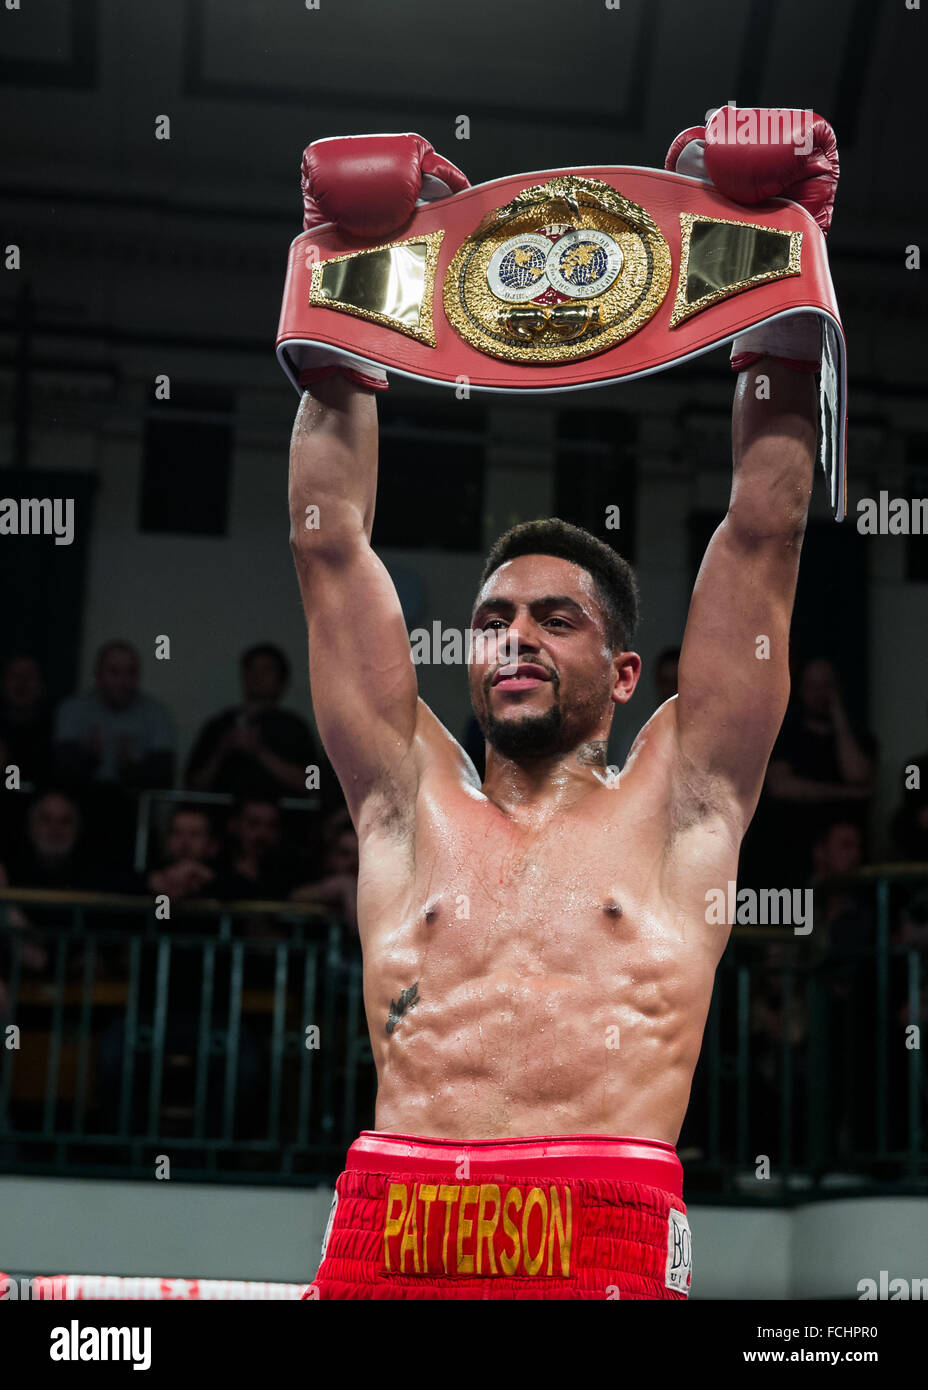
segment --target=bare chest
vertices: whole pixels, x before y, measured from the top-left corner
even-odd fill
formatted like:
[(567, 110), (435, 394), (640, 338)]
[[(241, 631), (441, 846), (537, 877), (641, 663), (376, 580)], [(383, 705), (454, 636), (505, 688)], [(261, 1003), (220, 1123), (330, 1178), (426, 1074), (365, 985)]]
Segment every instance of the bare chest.
[(665, 838), (659, 818), (642, 816), (630, 805), (620, 813), (607, 801), (595, 802), (578, 813), (558, 815), (539, 825), (515, 825), (485, 800), (463, 796), (428, 799), (419, 808), (414, 851), (406, 862), (362, 864), (361, 923), (371, 945), (381, 944), (395, 963), (407, 956), (410, 967), (428, 957), (433, 968), (445, 966), (460, 979), (494, 973), (527, 980), (577, 976), (608, 961), (613, 968), (640, 976), (668, 967), (673, 958), (694, 943), (694, 906), (664, 893)]

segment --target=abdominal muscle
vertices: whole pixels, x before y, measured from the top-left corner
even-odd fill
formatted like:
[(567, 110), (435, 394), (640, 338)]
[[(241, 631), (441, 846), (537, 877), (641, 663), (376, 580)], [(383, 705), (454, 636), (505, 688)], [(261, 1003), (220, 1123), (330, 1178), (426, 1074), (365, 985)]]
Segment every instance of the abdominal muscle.
[(624, 774), (621, 791), (598, 790), (541, 825), (516, 825), (483, 796), (445, 776), (420, 788), (413, 833), (404, 847), (373, 834), (363, 836), (358, 907), (364, 958), (364, 997), (378, 1080), (377, 1129), (463, 1141), (556, 1134), (625, 1135), (676, 1144), (687, 1107), (717, 966), (728, 931), (706, 923), (706, 889), (736, 877), (738, 841), (712, 816), (670, 833), (668, 761), (659, 738), (652, 738), (638, 771)]
[[(599, 961), (588, 951), (584, 969), (545, 971), (538, 961), (528, 971), (503, 964), (479, 972), (466, 960), (458, 972), (445, 953), (430, 952), (411, 970), (404, 959), (403, 970), (417, 986), (415, 1001), (386, 1034), (384, 999), (400, 1000), (399, 980), (383, 995), (374, 967), (367, 970), (368, 1010), (379, 1082), (375, 1124), (378, 1129), (459, 1140), (566, 1134), (625, 1135), (676, 1143), (685, 1113), (711, 993), (714, 964), (698, 948), (665, 934), (629, 942), (629, 922), (622, 947), (599, 942)], [(383, 976), (394, 975), (395, 955), (384, 961)]]

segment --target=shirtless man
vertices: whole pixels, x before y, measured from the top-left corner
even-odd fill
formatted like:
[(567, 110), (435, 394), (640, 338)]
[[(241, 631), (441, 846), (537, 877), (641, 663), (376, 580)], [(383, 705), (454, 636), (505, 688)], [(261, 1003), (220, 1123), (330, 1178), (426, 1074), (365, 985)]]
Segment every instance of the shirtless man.
[[(487, 743), (483, 785), (466, 754), (420, 697), (401, 607), (388, 573), (371, 546), (377, 474), (377, 421), (373, 381), (350, 371), (306, 373), (290, 453), (291, 540), (308, 626), (311, 688), (320, 735), (343, 788), (359, 840), (358, 918), (364, 957), (365, 1006), (378, 1078), (375, 1127), (351, 1146), (313, 1291), (322, 1298), (683, 1298), (690, 1287), (690, 1254), (677, 1143), (727, 928), (707, 924), (707, 894), (736, 878), (740, 841), (753, 814), (788, 699), (788, 634), (813, 475), (817, 398), (809, 365), (819, 329), (806, 318), (765, 352), (762, 328), (734, 345), (752, 364), (738, 376), (733, 415), (733, 483), (729, 508), (710, 543), (693, 593), (679, 664), (679, 690), (642, 727), (619, 778), (606, 774), (606, 746), (614, 709), (632, 699), (642, 667), (633, 647), (638, 595), (631, 568), (604, 542), (556, 519), (513, 528), (492, 549), (473, 608), (474, 650), (468, 665), (471, 702)], [(769, 392), (754, 393), (757, 373), (769, 378)], [(761, 634), (769, 640), (769, 660), (757, 659)], [(309, 507), (318, 507), (318, 529), (305, 525)]]

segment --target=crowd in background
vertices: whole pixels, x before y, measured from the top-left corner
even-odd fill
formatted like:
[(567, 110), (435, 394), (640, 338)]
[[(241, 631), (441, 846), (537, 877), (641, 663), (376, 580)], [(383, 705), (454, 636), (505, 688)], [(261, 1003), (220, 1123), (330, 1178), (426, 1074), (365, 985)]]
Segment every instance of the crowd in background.
[[(0, 766), (5, 772), (0, 809), (0, 887), (116, 893), (171, 900), (173, 919), (195, 900), (315, 903), (340, 920), (350, 940), (357, 936), (358, 841), (334, 777), (306, 720), (282, 705), (290, 674), (285, 654), (269, 643), (250, 647), (240, 658), (241, 701), (210, 718), (196, 736), (184, 769), (177, 765), (177, 728), (170, 710), (142, 690), (140, 657), (131, 643), (108, 641), (96, 655), (93, 686), (49, 708), (40, 664), (28, 654), (8, 658), (0, 675)], [(799, 1058), (809, 1025), (810, 998), (801, 970), (826, 953), (836, 968), (829, 977), (833, 1013), (859, 1029), (872, 1013), (872, 990), (861, 992), (861, 965), (873, 961), (877, 928), (873, 892), (854, 876), (872, 860), (873, 806), (878, 767), (878, 741), (849, 718), (832, 662), (815, 657), (794, 670), (789, 708), (771, 757), (760, 803), (742, 848), (738, 887), (814, 889), (816, 929), (812, 953), (795, 938), (762, 945), (753, 975), (749, 1024), (753, 1094), (768, 1097), (759, 1110), (775, 1128), (785, 1031)], [(6, 1011), (10, 932), (18, 933), (22, 971), (41, 979), (53, 970), (53, 929), (71, 925), (67, 904), (31, 903), (0, 905), (0, 1018)], [(906, 762), (919, 768), (920, 778), (899, 779), (900, 795), (888, 828), (892, 850), (885, 858), (928, 865), (928, 751), (914, 751)], [(893, 899), (890, 944), (928, 949), (928, 893), (911, 888)], [(199, 973), (172, 973), (171, 1035), (195, 1031)], [(112, 1094), (122, 1058), (122, 1025), (116, 1022), (100, 1041), (101, 1094)], [(696, 1076), (685, 1136), (705, 1147), (706, 1050)], [(653, 681), (657, 705), (676, 694), (679, 648), (666, 648), (655, 661)], [(892, 968), (892, 1017), (901, 1026), (911, 1018), (903, 964)], [(150, 828), (143, 827), (144, 854), (139, 854), (139, 794), (160, 790)], [(479, 771), (483, 768), (483, 740), (473, 721), (462, 738)], [(257, 1055), (245, 1028), (240, 1045), (243, 1076), (256, 1071)], [(801, 967), (784, 1001), (786, 967)], [(317, 791), (308, 790), (310, 769), (322, 767)], [(865, 1047), (858, 1064), (863, 1077), (873, 1056)], [(251, 915), (249, 930), (260, 934), (261, 917)], [(852, 1127), (850, 1098), (840, 1122)], [(922, 989), (921, 1016), (928, 1022), (928, 1002)], [(801, 1097), (802, 1066), (793, 1081)]]
[[(327, 833), (325, 818), (344, 806), (330, 776), (324, 779), (330, 795), (311, 796), (309, 771), (319, 767), (320, 757), (308, 721), (281, 705), (291, 673), (284, 652), (268, 643), (251, 647), (240, 657), (241, 702), (209, 719), (197, 735), (185, 768), (177, 767), (177, 727), (170, 710), (142, 690), (140, 655), (129, 642), (108, 641), (96, 655), (93, 688), (62, 700), (53, 711), (46, 702), (43, 675), (34, 657), (22, 655), (8, 659), (0, 676), (0, 765), (7, 771), (0, 818), (0, 863), (11, 886), (148, 892), (157, 876), (133, 874), (139, 792), (182, 788), (192, 794), (189, 802), (177, 802), (161, 829), (160, 843), (150, 846), (145, 861), (176, 898), (194, 895), (285, 898), (321, 868), (319, 849)], [(303, 821), (300, 846), (287, 832), (280, 803), (284, 798), (306, 800), (322, 817)]]
[[(0, 675), (0, 765), (4, 770), (4, 791), (0, 803), (0, 887), (168, 897), (175, 909), (197, 899), (317, 903), (356, 931), (357, 839), (333, 776), (310, 776), (321, 760), (308, 721), (281, 705), (291, 673), (284, 653), (270, 643), (252, 646), (240, 658), (241, 702), (210, 717), (195, 739), (185, 769), (178, 768), (176, 723), (169, 709), (142, 690), (140, 655), (128, 641), (108, 641), (96, 655), (93, 686), (49, 708), (41, 667), (31, 655), (8, 658)], [(51, 968), (48, 930), (70, 923), (67, 907), (32, 903), (5, 908), (0, 943), (0, 1006), (9, 967), (2, 936), (15, 929), (24, 943), (23, 966), (34, 974)], [(141, 856), (138, 851), (140, 792), (171, 792), (180, 782), (183, 794), (153, 798)]]
[[(170, 710), (142, 690), (140, 655), (130, 643), (114, 639), (96, 653), (93, 687), (49, 707), (41, 668), (29, 654), (8, 658), (0, 675), (0, 766), (6, 770), (0, 817), (0, 886), (167, 894), (175, 900), (197, 897), (326, 901), (354, 924), (357, 842), (335, 780), (305, 718), (282, 705), (290, 674), (286, 655), (270, 643), (252, 646), (240, 658), (241, 701), (209, 718), (196, 737), (184, 769), (177, 766), (177, 728)], [(851, 874), (869, 861), (878, 752), (874, 735), (851, 724), (832, 663), (820, 658), (807, 661), (795, 675), (789, 709), (772, 755), (760, 804), (744, 842), (738, 884), (807, 886), (837, 874)], [(928, 751), (916, 751), (905, 761), (921, 769), (921, 788), (902, 789), (891, 822), (892, 859), (928, 863)], [(140, 869), (136, 846), (139, 791), (179, 787), (195, 795), (163, 807)], [(658, 704), (676, 693), (679, 648), (667, 648), (654, 663), (654, 687)], [(473, 722), (463, 739), (479, 770), (483, 761), (482, 740)], [(325, 766), (318, 796), (307, 791), (309, 768)], [(281, 807), (302, 798), (313, 811), (295, 814)], [(216, 805), (196, 801), (201, 793), (220, 794)], [(843, 932), (864, 931), (847, 923)]]
[[(170, 710), (143, 690), (140, 656), (130, 642), (108, 641), (97, 653), (92, 687), (49, 708), (40, 664), (28, 654), (7, 659), (0, 673), (0, 762), (5, 782), (0, 804), (0, 888), (44, 891), (41, 898), (0, 902), (0, 1021), (12, 1017), (13, 958), (19, 959), (16, 1016), (38, 1038), (48, 1026), (47, 1006), (36, 991), (57, 978), (84, 991), (88, 969), (93, 981), (91, 1092), (95, 1126), (116, 1129), (125, 1064), (131, 1066), (132, 1123), (145, 1124), (144, 1102), (152, 1050), (126, 1038), (128, 989), (135, 990), (139, 1024), (151, 1030), (157, 1013), (158, 959), (151, 939), (137, 934), (154, 920), (158, 939), (170, 944), (163, 1027), (164, 1069), (160, 1124), (192, 1124), (201, 1107), (210, 1133), (217, 1134), (225, 1113), (225, 1061), (214, 1042), (230, 1028), (231, 979), (229, 945), (218, 945), (209, 979), (211, 1005), (204, 1016), (207, 951), (201, 942), (221, 938), (223, 912), (235, 940), (245, 940), (243, 1010), (236, 1023), (236, 1125), (247, 1124), (263, 1094), (271, 1045), (267, 998), (275, 986), (275, 945), (292, 940), (296, 922), (311, 936), (338, 920), (346, 951), (356, 950), (358, 841), (334, 777), (305, 719), (282, 705), (290, 675), (286, 654), (267, 642), (251, 647), (240, 657), (241, 700), (207, 720), (194, 740), (185, 767), (178, 766), (176, 722)], [(192, 1090), (204, 1020), (210, 1032), (208, 1083), (199, 1103)], [(14, 1114), (30, 1128), (28, 1068), (19, 1067), (13, 1091)], [(302, 996), (298, 955), (287, 978), (287, 1009)], [(81, 921), (94, 931), (92, 939), (74, 928), (73, 894), (88, 894)], [(290, 904), (317, 904), (321, 917), (284, 916)], [(130, 965), (133, 939), (142, 947), (135, 976)]]

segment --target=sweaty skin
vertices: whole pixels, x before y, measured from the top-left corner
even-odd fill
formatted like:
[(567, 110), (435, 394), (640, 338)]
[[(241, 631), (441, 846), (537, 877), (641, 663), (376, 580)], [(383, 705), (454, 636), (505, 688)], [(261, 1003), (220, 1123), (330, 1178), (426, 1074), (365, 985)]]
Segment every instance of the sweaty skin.
[[(523, 555), (499, 567), (479, 593), (471, 624), (488, 639), (467, 668), (477, 719), (517, 723), (559, 705), (564, 721), (558, 745), (543, 756), (505, 758), (489, 743), (482, 787), (468, 757), (418, 695), (405, 622), (389, 576), (370, 546), (376, 479), (376, 415), (372, 396), (336, 377), (303, 396), (291, 445), (291, 541), (307, 617), (313, 702), (319, 728), (359, 834), (358, 914), (364, 961), (365, 1005), (379, 1083), (375, 1128), (465, 1141), (547, 1134), (629, 1135), (677, 1143), (727, 928), (706, 922), (707, 893), (736, 879), (739, 844), (755, 808), (788, 695), (788, 630), (812, 478), (815, 403), (810, 379), (762, 358), (774, 389), (760, 406), (742, 376), (735, 402), (733, 500), (707, 551), (692, 600), (680, 661), (679, 690), (644, 725), (618, 778), (606, 771), (604, 750), (614, 709), (632, 697), (642, 663), (633, 651), (610, 651), (603, 614), (589, 573), (564, 558)], [(523, 686), (493, 683), (514, 650), (545, 678)], [(310, 506), (318, 506), (319, 527), (304, 524)]]
[[(365, 962), (365, 996), (379, 1080), (377, 1128), (462, 1139), (568, 1133), (628, 1134), (675, 1142), (684, 1116), (724, 934), (705, 923), (705, 890), (736, 876), (738, 839), (722, 817), (671, 833), (673, 700), (656, 713), (639, 736), (622, 776), (613, 789), (580, 780), (555, 805), (509, 815), (482, 792), (466, 758), (423, 704), (420, 710), (422, 752), (428, 769), (403, 837), (369, 831), (362, 852), (359, 906)], [(411, 981), (418, 982), (421, 999), (388, 1036), (384, 1024), (391, 1000)]]

